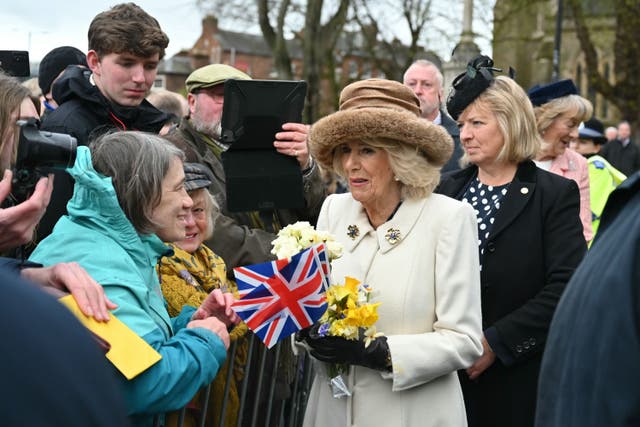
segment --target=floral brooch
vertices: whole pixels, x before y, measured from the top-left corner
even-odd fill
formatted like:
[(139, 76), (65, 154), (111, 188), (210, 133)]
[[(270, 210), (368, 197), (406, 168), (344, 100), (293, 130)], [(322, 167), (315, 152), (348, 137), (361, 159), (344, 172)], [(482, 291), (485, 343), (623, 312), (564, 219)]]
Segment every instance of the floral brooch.
[(389, 228), (391, 229), (388, 229), (385, 235), (386, 240), (391, 244), (394, 245), (400, 241), (401, 239), (401, 233), (399, 229), (393, 228)]
[(355, 240), (359, 235), (359, 228), (356, 226), (358, 225), (348, 225), (347, 230), (347, 236), (353, 240)]

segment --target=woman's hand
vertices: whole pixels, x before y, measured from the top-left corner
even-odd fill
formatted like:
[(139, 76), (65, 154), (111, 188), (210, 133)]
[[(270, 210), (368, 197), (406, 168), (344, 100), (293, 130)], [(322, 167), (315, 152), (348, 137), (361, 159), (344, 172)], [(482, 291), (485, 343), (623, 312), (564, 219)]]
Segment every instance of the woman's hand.
[(233, 310), (231, 307), (236, 298), (230, 293), (224, 293), (219, 289), (214, 289), (196, 311), (191, 318), (194, 320), (198, 320), (213, 316), (217, 318), (224, 323), (227, 327), (238, 324), (241, 319)]
[[(32, 240), (34, 229), (44, 214), (47, 206), (50, 200), (53, 188), (53, 175), (41, 178), (37, 183), (31, 196), (25, 201), (17, 205), (4, 209), (0, 209), (0, 250), (10, 249), (26, 243)], [(0, 183), (0, 201), (2, 201), (11, 193), (12, 175), (12, 171), (6, 170)]]
[(483, 350), (484, 348), (483, 355), (470, 367), (466, 371), (472, 381), (477, 378), (487, 369), (495, 362), (496, 356), (486, 340), (487, 339), (483, 336), (482, 340)]
[(70, 263), (60, 263), (49, 267), (33, 268), (26, 268), (21, 271), (21, 275), (26, 278), (45, 287), (49, 287), (64, 291), (70, 292), (76, 301), (80, 309), (85, 315), (94, 317), (98, 321), (109, 321), (109, 310), (117, 309), (117, 305), (110, 301), (105, 294), (103, 289), (78, 263), (72, 262)]
[(227, 329), (226, 325), (221, 321), (215, 317), (207, 317), (207, 318), (195, 320), (190, 321), (187, 325), (187, 328), (204, 328), (212, 332), (221, 338), (226, 349), (228, 349), (230, 345), (230, 338)]

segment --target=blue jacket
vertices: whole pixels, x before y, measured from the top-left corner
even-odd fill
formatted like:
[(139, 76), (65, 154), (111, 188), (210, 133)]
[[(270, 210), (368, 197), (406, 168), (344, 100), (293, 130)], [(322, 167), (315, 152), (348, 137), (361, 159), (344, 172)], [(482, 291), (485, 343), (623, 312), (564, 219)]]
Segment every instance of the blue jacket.
[(103, 287), (108, 298), (119, 306), (113, 313), (161, 354), (162, 360), (129, 382), (123, 375), (118, 375), (124, 390), (129, 413), (138, 415), (138, 422), (148, 422), (150, 417), (139, 415), (160, 413), (183, 407), (200, 388), (211, 382), (226, 357), (226, 350), (220, 338), (208, 330), (201, 328), (184, 329), (195, 309), (187, 306), (178, 317), (171, 319), (166, 310), (155, 267), (159, 258), (171, 251), (156, 235), (139, 235), (120, 207), (110, 178), (101, 175), (94, 170), (88, 148), (79, 146), (75, 166), (68, 170), (76, 182), (73, 196), (67, 207), (69, 214), (60, 219), (51, 235), (39, 243), (30, 260), (50, 265), (60, 262), (77, 261)]

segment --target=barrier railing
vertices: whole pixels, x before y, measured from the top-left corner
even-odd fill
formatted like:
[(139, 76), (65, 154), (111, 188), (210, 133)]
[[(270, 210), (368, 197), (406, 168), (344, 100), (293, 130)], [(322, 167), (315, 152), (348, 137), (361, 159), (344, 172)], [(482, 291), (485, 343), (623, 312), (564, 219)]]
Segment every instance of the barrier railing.
[(194, 398), (190, 404), (178, 411), (157, 416), (154, 420), (154, 427), (283, 427), (298, 427), (302, 425), (307, 400), (313, 377), (312, 364), (306, 352), (302, 351), (297, 355), (293, 354), (289, 339), (284, 340), (268, 350), (255, 335), (249, 333), (231, 344), (227, 359), (213, 383), (201, 390)]

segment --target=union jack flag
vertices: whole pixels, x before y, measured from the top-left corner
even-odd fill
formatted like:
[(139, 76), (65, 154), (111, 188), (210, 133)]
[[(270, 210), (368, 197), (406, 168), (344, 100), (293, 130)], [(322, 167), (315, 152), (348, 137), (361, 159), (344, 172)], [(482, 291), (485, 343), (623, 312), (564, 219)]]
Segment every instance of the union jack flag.
[(295, 255), (290, 259), (281, 259), (270, 262), (234, 268), (234, 272), (240, 297), (232, 306), (235, 311), (245, 322), (250, 329), (270, 348), (279, 341), (316, 322), (326, 310), (327, 306), (324, 294), (329, 285), (329, 265), (325, 244), (318, 244)]

